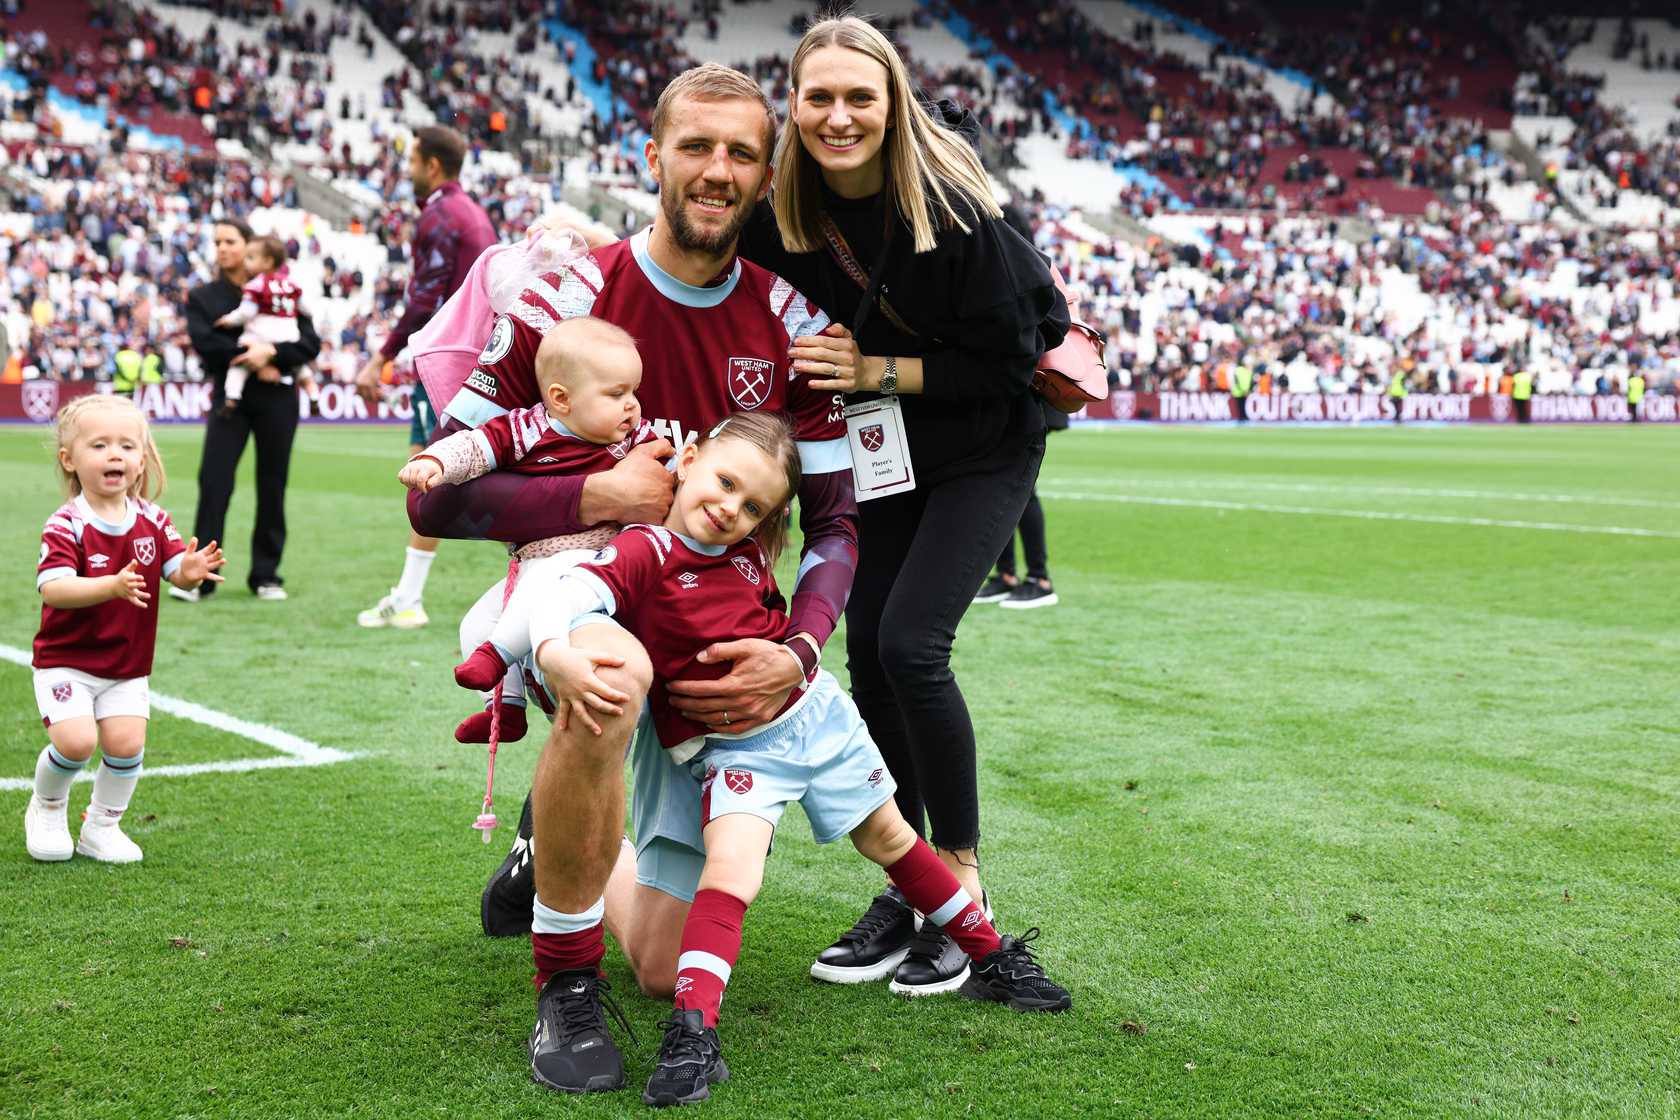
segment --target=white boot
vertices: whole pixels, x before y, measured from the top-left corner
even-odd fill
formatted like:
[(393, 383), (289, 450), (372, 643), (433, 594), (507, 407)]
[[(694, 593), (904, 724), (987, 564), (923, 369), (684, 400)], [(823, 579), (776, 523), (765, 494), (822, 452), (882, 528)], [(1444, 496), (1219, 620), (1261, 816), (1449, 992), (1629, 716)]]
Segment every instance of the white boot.
[(26, 833), (26, 847), (29, 855), (39, 861), (55, 862), (69, 860), (72, 856), (74, 848), (67, 822), (67, 802), (61, 802), (56, 809), (45, 807), (33, 793), (27, 807), (25, 819)]
[(102, 862), (119, 863), (141, 862), (143, 854), (139, 846), (122, 831), (119, 824), (99, 825), (84, 823), (76, 849), (77, 853)]

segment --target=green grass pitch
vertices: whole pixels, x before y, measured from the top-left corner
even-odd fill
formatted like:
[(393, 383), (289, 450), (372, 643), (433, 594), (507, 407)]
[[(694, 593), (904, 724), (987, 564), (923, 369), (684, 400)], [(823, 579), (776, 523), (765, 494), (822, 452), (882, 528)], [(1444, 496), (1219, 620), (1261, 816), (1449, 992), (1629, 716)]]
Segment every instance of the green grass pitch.
[[(816, 849), (801, 816), (790, 812), (724, 1008), (722, 1038), (734, 1076), (704, 1108), (711, 1117), (1662, 1117), (1680, 1114), (1680, 700), (1680, 432), (1651, 429), (1130, 429), (1055, 436), (1042, 479), (1060, 607), (1030, 613), (977, 607), (962, 625), (956, 661), (981, 738), (986, 872), (1003, 929), (1043, 926), (1042, 959), (1076, 997), (1071, 1015), (1033, 1018), (956, 999), (899, 1000), (882, 986), (830, 987), (807, 978), (810, 956), (852, 920), (881, 877), (845, 845)], [(637, 1114), (666, 1008), (637, 994), (616, 951), (606, 967), (637, 1034), (624, 1042), (633, 1089), (603, 1098), (564, 1099), (529, 1082), (524, 1048), (533, 1010), (527, 945), (479, 935), (476, 894), (510, 835), (485, 848), (469, 828), (483, 784), (483, 752), (454, 745), (448, 730), (470, 703), (450, 682), (455, 619), (501, 569), (493, 546), (447, 543), (432, 574), (425, 632), (363, 632), (352, 620), (396, 579), (406, 528), (394, 473), (404, 450), (399, 428), (309, 428), (300, 433), (292, 473), (286, 604), (259, 603), (244, 590), (252, 496), (249, 455), (232, 515), (228, 591), (198, 608), (165, 599), (153, 689), (358, 756), (330, 766), (142, 779), (129, 820), (145, 863), (36, 865), (23, 852), (24, 792), (0, 789), (0, 1117), (604, 1116)], [(0, 645), (26, 649), (39, 619), (31, 573), (41, 524), (58, 502), (42, 429), (0, 428), (0, 543), (12, 574), (0, 592)], [(274, 757), (270, 747), (184, 719), (159, 715), (150, 730), (149, 766)], [(27, 777), (43, 740), (26, 669), (0, 660), (0, 778)], [(160, 431), (174, 485), (164, 501), (185, 533), (191, 522), (200, 430)], [(534, 738), (504, 751), (497, 803), (514, 817), (536, 755)]]

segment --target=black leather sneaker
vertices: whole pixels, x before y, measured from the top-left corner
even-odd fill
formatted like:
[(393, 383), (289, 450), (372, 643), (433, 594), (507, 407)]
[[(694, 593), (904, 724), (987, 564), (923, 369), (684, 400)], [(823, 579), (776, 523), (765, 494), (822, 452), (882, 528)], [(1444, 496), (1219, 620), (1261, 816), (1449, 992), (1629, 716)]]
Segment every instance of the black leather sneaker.
[(700, 1010), (675, 1010), (671, 1018), (660, 1024), (665, 1032), (654, 1070), (647, 1083), (643, 1095), (644, 1103), (657, 1107), (695, 1103), (710, 1098), (710, 1084), (728, 1081), (730, 1073), (722, 1058), (716, 1030), (704, 1026)]
[(814, 978), (833, 983), (860, 983), (883, 979), (893, 974), (904, 958), (921, 922), (896, 887), (890, 887), (875, 898), (856, 924), (833, 944), (821, 952), (809, 971)]
[(621, 1089), (625, 1083), (623, 1058), (609, 1031), (604, 1008), (610, 1007), (615, 1017), (623, 1024), (623, 1016), (614, 1003), (602, 1002), (611, 990), (607, 980), (592, 969), (553, 973), (537, 998), (537, 1017), (528, 1044), (532, 1079), (549, 1088), (576, 1094)]
[(526, 936), (530, 934), (535, 891), (532, 858), (532, 798), (527, 794), (513, 846), (506, 858), (489, 880), (481, 895), (481, 922), (485, 934), (494, 937)]
[(893, 993), (909, 996), (933, 995), (955, 991), (968, 979), (970, 959), (942, 929), (925, 921), (921, 930), (910, 944), (907, 954), (896, 970), (889, 987)]
[(1017, 582), (1008, 582), (1000, 575), (992, 575), (982, 586), (976, 594), (972, 602), (978, 604), (997, 602), (1005, 600), (1021, 585)]
[(1049, 979), (1027, 945), (1039, 936), (1039, 930), (1034, 927), (1018, 938), (1008, 935), (1001, 936), (999, 948), (972, 966), (960, 992), (969, 999), (999, 1002), (1019, 1011), (1061, 1012), (1071, 1008), (1071, 996), (1067, 991)]

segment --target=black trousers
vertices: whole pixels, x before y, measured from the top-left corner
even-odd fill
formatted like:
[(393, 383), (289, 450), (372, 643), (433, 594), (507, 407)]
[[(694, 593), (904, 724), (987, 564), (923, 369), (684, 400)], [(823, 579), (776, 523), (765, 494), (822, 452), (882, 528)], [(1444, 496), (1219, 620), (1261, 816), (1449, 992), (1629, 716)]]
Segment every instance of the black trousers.
[(847, 611), (847, 651), (854, 698), (898, 786), (896, 802), (909, 824), (946, 850), (977, 847), (980, 835), (975, 735), (968, 710), (949, 663), (957, 625), (1015, 528), (1035, 484), (1044, 451), (1042, 436), (998, 466), (860, 505), (860, 559)]
[[(202, 545), (214, 540), (227, 544), (224, 538), (226, 513), (234, 491), (236, 471), (249, 439), (254, 437), (256, 448), (256, 517), (251, 543), (252, 557), (246, 580), (250, 587), (282, 583), (278, 571), (286, 535), (284, 500), (292, 447), (299, 419), (297, 389), (289, 385), (260, 382), (252, 377), (233, 415), (221, 414), (219, 392), (207, 423), (198, 477), (199, 495), (193, 530)], [(207, 581), (205, 592), (215, 586)]]
[[(1043, 508), (1035, 490), (1030, 496), (1020, 519), (1018, 528), (1028, 579), (1048, 580), (1046, 526)], [(1014, 576), (1016, 572), (1014, 538), (1013, 533), (1005, 545), (995, 567), (1000, 574)]]

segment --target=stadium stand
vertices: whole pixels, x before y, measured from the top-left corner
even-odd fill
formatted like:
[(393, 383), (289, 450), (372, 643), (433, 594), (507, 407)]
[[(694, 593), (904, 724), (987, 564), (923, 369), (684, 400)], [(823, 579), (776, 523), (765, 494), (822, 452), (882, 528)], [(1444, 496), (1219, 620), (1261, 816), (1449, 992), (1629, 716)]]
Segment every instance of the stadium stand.
[[(1057, 0), (1006, 6), (971, 0), (884, 0), (873, 7), (906, 54), (926, 94), (964, 104), (982, 121), (996, 192), (1029, 210), (1041, 245), (1090, 296), (1121, 385), (1147, 389), (1220, 389), (1237, 362), (1258, 370), (1268, 391), (1373, 392), (1398, 368), (1420, 389), (1494, 393), (1517, 367), (1535, 371), (1542, 392), (1617, 393), (1635, 368), (1666, 392), (1680, 373), (1680, 103), (1680, 26), (1660, 19), (1598, 19), (1562, 3), (1404, 1), (1379, 8), (1306, 0)], [(5, 17), (0, 130), (0, 318), (13, 345), (12, 376), (107, 377), (112, 352), (133, 340), (160, 353), (170, 377), (197, 375), (179, 322), (179, 292), (208, 271), (208, 220), (234, 212), (290, 242), (305, 289), (319, 290), (325, 377), (346, 380), (398, 308), (415, 210), (403, 160), (414, 128), (437, 120), (460, 127), (474, 143), (464, 180), (508, 237), (556, 205), (629, 229), (655, 210), (638, 151), (654, 98), (671, 75), (698, 60), (720, 61), (752, 72), (779, 106), (787, 96), (786, 59), (816, 4), (800, 0), (586, 3), (580, 1), (212, 0), (198, 4), (65, 0)]]

